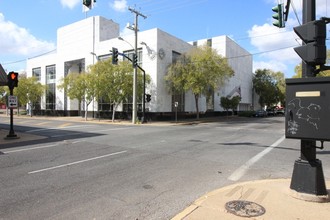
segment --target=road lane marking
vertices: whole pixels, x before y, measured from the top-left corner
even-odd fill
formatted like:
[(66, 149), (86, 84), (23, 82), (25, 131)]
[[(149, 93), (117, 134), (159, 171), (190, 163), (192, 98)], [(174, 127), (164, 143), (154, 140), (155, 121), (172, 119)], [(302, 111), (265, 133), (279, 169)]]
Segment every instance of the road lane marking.
[(236, 181), (238, 180), (245, 175), (249, 168), (262, 158), (264, 156), (267, 154), (276, 147), (282, 142), (284, 141), (285, 137), (286, 136), (283, 136), (270, 146), (268, 147), (264, 150), (253, 157), (240, 167), (231, 174), (228, 178), (229, 180)]
[(43, 125), (51, 122), (47, 121), (45, 122), (41, 122), (34, 125)]
[(58, 127), (60, 128), (69, 127), (69, 125), (73, 124), (71, 123), (66, 123), (62, 124)]
[(3, 153), (7, 154), (8, 153), (13, 153), (26, 151), (40, 149), (54, 147), (60, 145), (58, 144), (60, 143), (56, 144), (42, 146), (27, 148), (14, 150), (8, 151), (4, 151)]
[[(6, 154), (9, 153), (14, 153), (27, 151), (40, 149), (44, 149), (58, 146), (64, 142), (59, 142), (59, 143), (48, 145), (39, 146), (35, 147), (26, 148), (14, 150), (8, 151), (4, 151), (2, 152)], [(84, 140), (76, 140), (78, 141), (73, 141), (72, 144), (81, 143), (79, 142), (84, 142)]]
[(27, 173), (29, 174), (33, 174), (38, 173), (55, 169), (61, 168), (78, 164), (82, 163), (99, 159), (116, 155), (125, 153), (128, 151), (121, 151), (117, 152), (100, 156), (87, 159), (73, 162), (71, 163), (64, 164), (52, 167), (42, 169), (29, 172)]
[(83, 127), (83, 128), (90, 127), (94, 127), (97, 125), (83, 125), (85, 126), (77, 125), (73, 125), (75, 126), (61, 127), (45, 128), (35, 129), (27, 131), (25, 132), (27, 133), (31, 133), (41, 131), (50, 131), (55, 130), (66, 129), (70, 128)]

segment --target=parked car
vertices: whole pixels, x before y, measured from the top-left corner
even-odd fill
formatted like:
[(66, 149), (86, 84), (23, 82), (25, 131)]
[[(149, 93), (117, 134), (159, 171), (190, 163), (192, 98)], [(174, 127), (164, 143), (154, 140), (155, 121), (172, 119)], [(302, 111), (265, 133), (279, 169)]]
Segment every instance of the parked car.
[(257, 110), (253, 115), (253, 117), (266, 117), (267, 116), (267, 112), (264, 110)]
[(268, 116), (275, 116), (276, 114), (276, 112), (274, 108), (270, 108), (266, 109), (267, 113)]
[(285, 115), (285, 109), (283, 108), (279, 108), (276, 110), (276, 114), (279, 115)]

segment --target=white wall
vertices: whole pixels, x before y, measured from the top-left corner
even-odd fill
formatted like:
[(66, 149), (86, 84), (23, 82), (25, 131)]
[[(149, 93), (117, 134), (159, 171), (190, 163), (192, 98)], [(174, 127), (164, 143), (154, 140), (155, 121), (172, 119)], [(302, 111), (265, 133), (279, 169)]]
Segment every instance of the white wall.
[[(96, 16), (59, 28), (57, 32), (57, 51), (51, 54), (29, 59), (27, 63), (27, 75), (32, 76), (32, 68), (41, 67), (41, 83), (45, 84), (45, 70), (46, 66), (56, 64), (57, 86), (65, 72), (65, 62), (83, 60), (85, 68), (97, 62), (95, 56), (91, 52), (98, 56), (109, 55), (112, 47), (118, 48), (119, 52), (127, 51), (133, 49), (135, 39), (134, 32), (123, 37), (125, 41), (119, 40), (119, 25), (102, 17)], [(152, 112), (172, 112), (172, 100), (171, 95), (165, 85), (164, 78), (166, 74), (168, 66), (172, 63), (172, 52), (174, 51), (181, 54), (186, 52), (194, 46), (161, 30), (155, 28), (148, 30), (138, 32), (138, 48), (142, 48), (142, 68), (151, 76), (152, 82), (147, 88), (146, 92), (152, 95), (152, 101), (145, 106)], [(225, 96), (237, 86), (241, 86), (242, 103), (252, 104), (252, 56), (245, 50), (228, 37), (224, 36), (220, 36), (212, 38), (212, 47), (217, 50), (219, 54), (227, 57), (230, 65), (235, 70), (235, 76), (226, 83), (227, 84), (214, 93), (214, 110), (217, 111), (223, 110), (220, 106), (220, 97)], [(185, 96), (185, 111), (192, 112), (196, 111), (194, 95), (188, 91)], [(56, 91), (58, 103), (57, 110), (63, 110), (64, 102), (64, 95), (62, 91)], [(68, 100), (67, 110), (78, 110), (78, 106), (76, 100)], [(199, 100), (199, 107), (200, 111), (206, 111), (206, 99), (202, 96)], [(206, 43), (207, 39), (198, 40), (198, 45), (202, 45)], [(77, 66), (72, 66), (69, 71), (77, 71)], [(93, 106), (91, 103), (88, 110), (93, 111)], [(164, 56), (160, 56), (160, 51), (164, 51)], [(94, 111), (98, 105), (94, 101)], [(139, 44), (143, 41), (146, 45)]]

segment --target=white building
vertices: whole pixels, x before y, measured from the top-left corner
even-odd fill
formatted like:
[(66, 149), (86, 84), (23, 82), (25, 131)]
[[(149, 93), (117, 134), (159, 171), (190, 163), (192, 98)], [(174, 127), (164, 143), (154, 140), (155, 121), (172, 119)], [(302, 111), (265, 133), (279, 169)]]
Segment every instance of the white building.
[[(182, 96), (177, 96), (170, 94), (165, 86), (164, 77), (168, 66), (181, 54), (186, 52), (194, 46), (206, 43), (216, 49), (222, 56), (227, 57), (230, 65), (235, 72), (235, 76), (231, 78), (225, 86), (214, 92), (214, 96), (208, 100), (204, 97), (200, 98), (199, 104), (201, 112), (212, 111), (218, 112), (223, 110), (220, 105), (220, 98), (223, 96), (233, 96), (239, 94), (243, 98), (237, 110), (250, 110), (252, 103), (252, 56), (245, 50), (232, 40), (226, 36), (221, 36), (188, 43), (159, 29), (155, 28), (150, 30), (138, 32), (138, 42), (142, 42), (138, 46), (139, 65), (151, 76), (152, 82), (147, 89), (147, 93), (152, 94), (152, 102), (145, 104), (148, 111), (154, 113), (170, 113), (174, 112), (174, 103), (179, 102), (178, 112), (195, 112), (195, 105), (193, 96), (190, 91)], [(28, 59), (27, 64), (27, 76), (37, 76), (42, 84), (48, 85), (46, 95), (41, 99), (40, 107), (43, 112), (51, 111), (58, 114), (71, 115), (77, 114), (79, 108), (76, 100), (69, 100), (63, 92), (56, 88), (62, 78), (71, 72), (81, 72), (87, 69), (88, 66), (96, 63), (97, 61), (110, 57), (110, 50), (114, 47), (129, 56), (133, 54), (133, 48), (135, 37), (133, 30), (131, 35), (125, 36), (123, 40), (118, 39), (119, 35), (119, 25), (112, 21), (99, 16), (87, 18), (81, 21), (59, 28), (57, 32), (57, 48), (55, 51), (36, 57)], [(88, 110), (89, 113), (96, 111), (98, 107), (102, 110), (107, 110), (102, 105), (95, 100)], [(125, 109), (121, 107), (120, 111)]]

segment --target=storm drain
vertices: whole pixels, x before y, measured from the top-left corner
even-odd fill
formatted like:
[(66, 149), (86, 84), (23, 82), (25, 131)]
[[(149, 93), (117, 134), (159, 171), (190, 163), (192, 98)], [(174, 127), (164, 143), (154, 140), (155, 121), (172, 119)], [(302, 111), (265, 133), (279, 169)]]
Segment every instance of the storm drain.
[(232, 200), (234, 201), (227, 202), (225, 205), (226, 210), (231, 213), (238, 216), (243, 217), (255, 217), (263, 215), (265, 212), (265, 208), (262, 206), (256, 203), (250, 201), (238, 200)]

